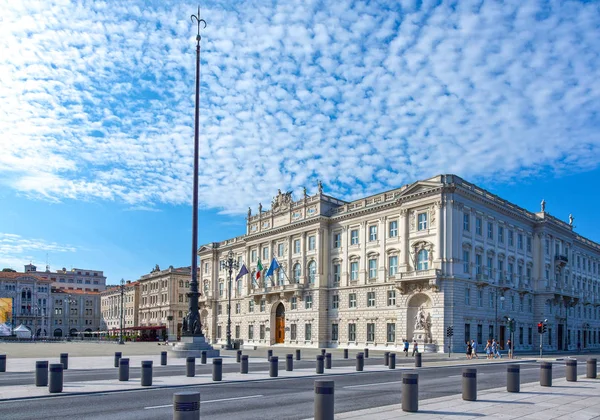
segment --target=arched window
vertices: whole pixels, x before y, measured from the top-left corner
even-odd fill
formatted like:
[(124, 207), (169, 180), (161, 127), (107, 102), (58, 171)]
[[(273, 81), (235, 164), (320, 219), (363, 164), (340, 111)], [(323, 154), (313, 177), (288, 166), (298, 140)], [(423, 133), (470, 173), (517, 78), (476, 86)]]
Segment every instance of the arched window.
[(313, 259), (313, 261), (310, 261), (308, 265), (308, 270), (309, 284), (313, 285), (315, 284), (316, 272), (316, 263)]
[(301, 274), (301, 267), (298, 263), (294, 265), (293, 271), (294, 281), (297, 283), (299, 283)]
[(426, 270), (428, 269), (428, 265), (429, 259), (428, 251), (423, 249), (418, 252), (418, 265), (417, 269), (420, 270)]

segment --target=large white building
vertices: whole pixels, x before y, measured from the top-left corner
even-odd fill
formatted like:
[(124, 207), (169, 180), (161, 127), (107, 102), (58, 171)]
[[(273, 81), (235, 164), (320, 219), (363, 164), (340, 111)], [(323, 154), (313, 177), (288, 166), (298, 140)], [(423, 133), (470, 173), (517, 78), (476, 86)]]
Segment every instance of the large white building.
[[(467, 338), (483, 342), (493, 337), (506, 342), (512, 320), (516, 350), (534, 350), (539, 348), (538, 321), (547, 320), (547, 331), (542, 340), (545, 349), (574, 349), (579, 342), (582, 347), (600, 347), (600, 245), (574, 233), (571, 219), (569, 224), (545, 212), (545, 202), (539, 212), (530, 212), (454, 175), (442, 175), (348, 203), (324, 194), (320, 183), (317, 194), (294, 201), (289, 193), (277, 195), (270, 210), (248, 215), (246, 235), (200, 247), (201, 316), (212, 342), (224, 342), (226, 337), (228, 273), (219, 266), (231, 249), (238, 261), (245, 262), (252, 274), (245, 276), (232, 286), (232, 337), (254, 345), (284, 344), (293, 346), (394, 348), (401, 346), (403, 338), (420, 341), (430, 351), (448, 351), (447, 327), (453, 326), (452, 349), (461, 352)], [(274, 256), (281, 267), (272, 278), (257, 282), (253, 281), (259, 258), (264, 268), (263, 278)]]

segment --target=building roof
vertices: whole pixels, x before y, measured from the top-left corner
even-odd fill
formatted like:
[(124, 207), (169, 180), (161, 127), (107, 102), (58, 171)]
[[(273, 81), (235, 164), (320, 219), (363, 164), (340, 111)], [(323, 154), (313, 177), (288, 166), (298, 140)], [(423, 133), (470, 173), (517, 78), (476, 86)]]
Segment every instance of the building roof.
[(44, 277), (36, 276), (29, 272), (25, 273), (19, 272), (4, 272), (0, 271), (0, 279), (15, 280), (20, 278), (33, 277), (37, 280), (40, 281), (47, 281), (48, 283), (52, 282), (52, 281)]

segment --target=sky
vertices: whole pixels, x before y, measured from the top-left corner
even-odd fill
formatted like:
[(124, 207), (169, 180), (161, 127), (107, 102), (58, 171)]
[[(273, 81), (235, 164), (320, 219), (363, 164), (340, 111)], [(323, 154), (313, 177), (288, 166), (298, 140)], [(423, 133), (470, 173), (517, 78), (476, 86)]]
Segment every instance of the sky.
[[(202, 34), (200, 117), (199, 244), (217, 241), (244, 234), (247, 207), (256, 213), (259, 201), (267, 208), (279, 189), (301, 196), (303, 187), (314, 194), (321, 179), (325, 193), (348, 201), (444, 173), (454, 173), (534, 212), (544, 197), (549, 212), (565, 221), (572, 212), (577, 232), (600, 243), (600, 229), (596, 220), (600, 173), (600, 5), (593, 1), (362, 1), (202, 1), (201, 16), (208, 23)], [(0, 266), (18, 269), (30, 261), (43, 269), (48, 260), (51, 270), (73, 267), (104, 270), (110, 284), (147, 274), (157, 263), (162, 267), (191, 265), (191, 215), (196, 27), (189, 18), (197, 12), (197, 3), (168, 1), (0, 0)]]

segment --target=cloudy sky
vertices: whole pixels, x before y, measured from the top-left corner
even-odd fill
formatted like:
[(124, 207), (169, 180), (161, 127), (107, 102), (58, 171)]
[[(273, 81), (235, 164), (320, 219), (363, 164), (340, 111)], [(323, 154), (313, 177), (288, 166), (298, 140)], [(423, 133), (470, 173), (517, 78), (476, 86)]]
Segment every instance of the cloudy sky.
[[(270, 201), (278, 189), (314, 192), (319, 178), (328, 193), (346, 200), (392, 188), (440, 173), (455, 173), (534, 211), (545, 197), (550, 212), (564, 219), (573, 212), (579, 232), (600, 242), (600, 230), (595, 222), (600, 158), (600, 85), (597, 81), (600, 64), (600, 10), (597, 1), (369, 1), (255, 1), (203, 2), (201, 12), (208, 25), (202, 32), (200, 243), (219, 240), (245, 233), (244, 210)], [(43, 267), (48, 257), (52, 270), (63, 266), (106, 270), (110, 281), (140, 276), (155, 265), (189, 265), (193, 136), (195, 27), (189, 19), (197, 4), (168, 1), (0, 1), (0, 265), (17, 268), (30, 260)]]

